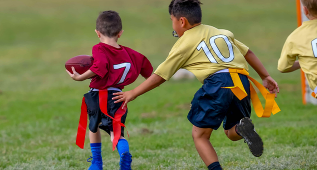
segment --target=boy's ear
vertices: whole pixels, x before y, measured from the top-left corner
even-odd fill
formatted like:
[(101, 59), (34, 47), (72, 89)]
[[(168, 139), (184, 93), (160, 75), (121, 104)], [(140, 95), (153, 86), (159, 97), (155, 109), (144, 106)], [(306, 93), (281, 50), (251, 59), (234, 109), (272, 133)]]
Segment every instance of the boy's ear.
[(121, 30), (118, 35), (118, 38), (120, 38), (124, 31), (125, 30)]
[(189, 25), (189, 23), (186, 17), (180, 17), (180, 19), (179, 19), (181, 23), (181, 27), (184, 28), (185, 28), (188, 23)]
[(306, 6), (303, 6), (304, 13), (307, 17), (309, 14), (309, 12)]
[(99, 39), (101, 37), (101, 33), (99, 31), (95, 29), (95, 31)]

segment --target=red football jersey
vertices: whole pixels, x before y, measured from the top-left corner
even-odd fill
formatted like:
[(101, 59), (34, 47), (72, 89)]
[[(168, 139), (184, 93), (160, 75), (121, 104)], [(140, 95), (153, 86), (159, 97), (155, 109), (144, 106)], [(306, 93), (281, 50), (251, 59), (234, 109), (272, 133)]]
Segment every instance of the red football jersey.
[(127, 47), (120, 45), (120, 49), (107, 44), (99, 43), (93, 47), (92, 52), (94, 60), (92, 65), (90, 69), (93, 72), (98, 75), (92, 78), (89, 87), (92, 88), (100, 89), (100, 90), (109, 88), (110, 87), (114, 87), (122, 89), (126, 86), (134, 82), (140, 74), (144, 77), (147, 78), (153, 73), (153, 68), (151, 64), (147, 58), (143, 55)]

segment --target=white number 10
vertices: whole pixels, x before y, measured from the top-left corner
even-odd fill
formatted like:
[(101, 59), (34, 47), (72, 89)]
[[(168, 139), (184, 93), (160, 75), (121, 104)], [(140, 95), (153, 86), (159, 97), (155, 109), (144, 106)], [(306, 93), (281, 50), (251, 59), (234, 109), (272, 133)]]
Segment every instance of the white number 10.
[(313, 52), (315, 57), (317, 58), (317, 39), (314, 39), (312, 42), (312, 46)]
[(120, 80), (117, 84), (119, 84), (123, 83), (131, 67), (131, 64), (129, 63), (120, 63), (122, 64), (113, 65), (114, 70), (115, 69), (119, 69), (125, 67), (124, 73), (123, 74)]
[[(224, 62), (231, 62), (234, 58), (234, 56), (233, 47), (227, 36), (223, 35), (217, 35), (210, 38), (210, 44), (212, 48), (212, 49), (218, 57), (218, 58)], [(216, 44), (215, 41), (218, 38), (223, 38), (226, 43), (228, 47), (229, 51), (229, 57), (227, 58), (223, 56)], [(203, 49), (207, 57), (210, 61), (210, 62), (214, 63), (218, 63), (215, 59), (211, 52), (207, 46), (208, 45), (204, 42), (206, 41), (203, 41), (198, 45), (197, 50), (200, 51), (200, 49)]]

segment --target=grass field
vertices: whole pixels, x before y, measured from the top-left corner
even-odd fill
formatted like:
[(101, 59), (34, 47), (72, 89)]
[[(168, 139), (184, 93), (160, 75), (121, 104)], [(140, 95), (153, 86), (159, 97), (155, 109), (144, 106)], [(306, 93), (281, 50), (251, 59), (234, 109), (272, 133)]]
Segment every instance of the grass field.
[[(80, 0), (0, 0), (0, 168), (9, 170), (22, 169), (32, 170), (37, 169), (87, 169), (90, 164), (85, 161), (90, 156), (89, 139), (86, 139), (86, 147), (83, 151), (75, 145), (75, 141), (82, 95), (88, 91), (88, 81), (78, 83), (71, 80), (64, 68), (65, 61), (74, 56), (82, 54), (91, 54), (91, 47), (99, 42), (94, 32), (95, 20), (100, 11), (112, 9), (119, 12), (123, 20), (124, 34), (118, 42), (145, 54), (156, 68), (165, 58), (176, 40), (171, 34), (172, 28), (168, 13), (169, 1), (150, 0), (92, 0), (88, 1)], [(276, 68), (281, 49), (286, 38), (296, 27), (295, 1), (285, 0), (248, 1), (244, 0), (203, 0), (203, 23), (232, 31), (237, 39), (248, 45), (252, 51), (256, 53), (280, 87), (280, 94), (276, 100), (282, 111), (268, 119), (258, 118), (253, 113), (252, 118), (258, 132), (264, 141), (265, 149), (263, 156), (259, 158), (253, 157), (243, 141), (231, 142), (220, 129), (212, 134), (211, 141), (217, 152), (222, 166), (226, 169), (317, 169), (317, 123), (316, 106), (311, 105), (303, 106), (301, 101), (299, 72), (284, 74), (279, 73)], [(192, 97), (201, 85), (197, 80), (194, 81), (171, 81), (129, 103), (129, 112), (126, 124), (130, 135), (129, 141), (131, 153), (133, 154), (133, 169), (167, 169), (196, 170), (206, 168), (195, 149), (191, 136), (192, 126), (186, 118)], [(116, 151), (112, 152), (110, 138), (104, 134), (102, 152), (105, 170), (118, 169), (119, 156)], [(144, 79), (140, 79), (124, 90), (129, 90), (141, 83)], [(251, 75), (259, 80), (255, 72), (251, 70)]]

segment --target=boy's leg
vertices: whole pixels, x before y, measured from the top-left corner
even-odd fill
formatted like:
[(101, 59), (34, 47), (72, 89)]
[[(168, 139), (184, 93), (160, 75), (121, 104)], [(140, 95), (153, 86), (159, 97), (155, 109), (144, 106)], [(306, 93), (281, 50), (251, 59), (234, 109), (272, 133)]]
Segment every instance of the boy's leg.
[(237, 134), (236, 130), (236, 126), (238, 125), (236, 125), (234, 126), (230, 129), (228, 130), (224, 130), (225, 133), (229, 139), (233, 141), (237, 141), (243, 138), (241, 136)]
[(214, 129), (208, 128), (200, 128), (193, 125), (192, 134), (193, 139), (195, 144), (196, 149), (198, 152), (200, 156), (208, 168), (210, 170), (220, 170), (222, 169), (219, 163), (217, 155), (213, 147), (210, 142), (210, 136), (213, 130)]
[(98, 128), (96, 133), (94, 133), (91, 131), (89, 131), (89, 135), (90, 143), (101, 143), (101, 140), (100, 129)]
[[(113, 131), (110, 131), (111, 141), (112, 142), (114, 138), (114, 136)], [(124, 139), (126, 139), (122, 136), (121, 135), (119, 140)]]
[(244, 139), (253, 155), (257, 157), (261, 156), (263, 152), (263, 143), (259, 135), (255, 132), (253, 123), (249, 117), (251, 116), (250, 91), (250, 86), (249, 81), (247, 77), (243, 75), (239, 75), (245, 89), (248, 94), (248, 96), (241, 100), (240, 100), (235, 96), (234, 96), (232, 101), (226, 114), (223, 124), (225, 131), (225, 133), (230, 140), (235, 141), (239, 140), (242, 138)]
[(92, 160), (93, 161), (89, 161), (91, 158), (90, 158), (86, 161), (91, 162), (91, 167), (90, 165), (89, 170), (101, 170), (103, 169), (103, 165), (101, 153), (101, 140), (100, 131), (98, 127), (98, 126), (101, 121), (101, 114), (99, 107), (99, 93), (94, 91), (90, 91), (84, 95), (85, 99), (85, 102), (87, 106), (87, 110), (89, 119), (89, 130), (90, 146), (92, 154)]
[[(132, 156), (129, 151), (129, 145), (127, 140), (122, 136), (121, 135), (117, 145), (117, 149), (120, 157), (120, 163), (119, 161), (120, 169), (123, 170), (131, 170)], [(113, 136), (113, 131), (110, 132), (111, 137), (111, 141), (113, 141), (114, 135)]]
[(88, 170), (101, 170), (103, 169), (103, 165), (101, 153), (101, 137), (99, 127), (96, 133), (94, 133), (91, 131), (89, 131), (90, 144), (91, 148), (92, 156), (92, 163)]

